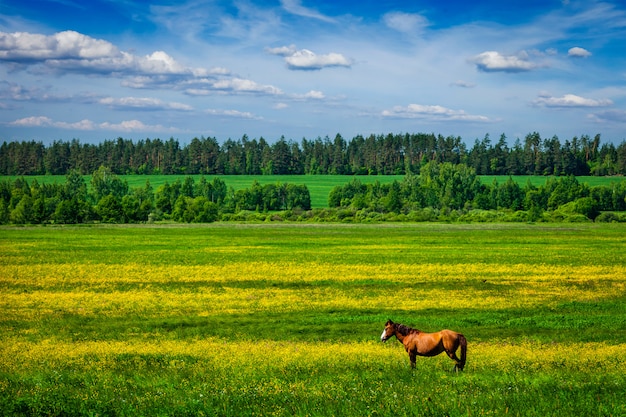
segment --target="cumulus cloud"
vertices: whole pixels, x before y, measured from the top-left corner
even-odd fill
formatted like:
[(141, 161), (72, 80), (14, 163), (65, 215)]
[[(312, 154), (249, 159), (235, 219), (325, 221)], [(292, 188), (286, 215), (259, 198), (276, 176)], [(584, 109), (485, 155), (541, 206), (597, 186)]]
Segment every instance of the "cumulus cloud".
[(23, 32), (9, 33), (0, 32), (0, 60), (17, 62), (32, 61), (43, 61), (51, 59), (85, 59), (92, 60), (112, 57), (120, 54), (119, 50), (112, 44), (106, 41), (92, 38), (74, 31), (63, 31), (50, 36)]
[(259, 84), (251, 80), (242, 79), (231, 74), (229, 70), (222, 67), (208, 69), (184, 66), (164, 51), (158, 51), (142, 56), (120, 50), (110, 42), (90, 37), (71, 30), (50, 35), (23, 33), (8, 33), (0, 32), (0, 62), (18, 64), (22, 67), (34, 66), (39, 71), (57, 72), (64, 75), (69, 72), (120, 78), (124, 87), (139, 89), (152, 89), (199, 90), (201, 84), (203, 89), (234, 93), (253, 93), (274, 95), (282, 93), (277, 87)]
[(108, 41), (93, 38), (74, 31), (65, 31), (50, 35), (44, 35), (20, 32), (14, 33), (8, 33), (0, 32), (0, 61), (30, 64), (41, 64), (48, 68), (67, 71), (107, 73), (171, 74), (188, 74), (198, 76), (207, 75), (207, 70), (199, 68), (187, 68), (163, 51), (156, 51), (146, 56), (138, 56), (120, 50)]
[(294, 54), (285, 58), (287, 64), (290, 69), (305, 70), (318, 70), (327, 67), (349, 67), (352, 65), (351, 61), (341, 54), (333, 53), (318, 55), (311, 51), (306, 49), (304, 49), (294, 53)]
[(589, 51), (583, 48), (579, 47), (573, 47), (568, 50), (568, 56), (573, 57), (582, 58), (586, 58), (592, 55)]
[(124, 97), (120, 98), (106, 97), (98, 100), (98, 103), (102, 104), (115, 109), (157, 110), (169, 110), (188, 111), (192, 111), (193, 107), (182, 103), (174, 102), (165, 102), (159, 99), (152, 98)]
[(106, 130), (124, 132), (164, 132), (175, 133), (180, 131), (175, 128), (168, 128), (161, 125), (147, 125), (138, 120), (123, 121), (119, 123), (109, 123), (111, 122), (96, 123), (90, 120), (86, 119), (76, 122), (71, 122), (55, 121), (48, 117), (44, 116), (32, 116), (13, 121), (7, 124), (16, 127), (52, 127), (61, 129), (89, 131), (98, 130)]
[(323, 54), (319, 55), (307, 49), (297, 50), (294, 45), (272, 48), (266, 48), (267, 52), (274, 55), (283, 56), (288, 68), (294, 70), (320, 70), (327, 67), (351, 67), (352, 61), (341, 54), (335, 53)]
[(406, 107), (400, 106), (396, 106), (389, 110), (385, 110), (381, 113), (383, 117), (409, 119), (420, 119), (436, 121), (455, 121), (478, 122), (490, 122), (489, 118), (485, 116), (468, 114), (463, 110), (456, 110), (437, 105), (430, 105), (410, 104)]
[(388, 12), (383, 17), (383, 23), (390, 28), (406, 34), (415, 35), (420, 35), (429, 24), (428, 20), (424, 17), (418, 14), (399, 12)]
[(503, 55), (496, 51), (486, 51), (470, 59), (470, 62), (474, 63), (479, 70), (485, 72), (506, 72), (513, 73), (529, 71), (537, 68), (540, 66), (528, 60), (528, 53), (523, 51), (516, 55)]
[(609, 106), (613, 104), (612, 100), (606, 99), (591, 99), (572, 94), (566, 94), (561, 97), (554, 97), (543, 92), (537, 99), (533, 101), (534, 105), (543, 107), (562, 108), (585, 107), (600, 107)]

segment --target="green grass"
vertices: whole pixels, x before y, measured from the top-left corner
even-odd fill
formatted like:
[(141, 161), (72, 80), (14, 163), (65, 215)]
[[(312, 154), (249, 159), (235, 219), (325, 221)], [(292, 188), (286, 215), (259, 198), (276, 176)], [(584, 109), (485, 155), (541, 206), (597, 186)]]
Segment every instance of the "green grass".
[[(421, 415), (425, 416), (498, 415), (625, 415), (626, 366), (626, 225), (514, 225), (398, 224), (372, 225), (217, 224), (207, 225), (32, 227), (0, 227), (0, 415), (163, 415)], [(408, 356), (394, 339), (383, 345), (377, 340), (387, 317), (428, 331), (449, 328), (463, 332), (469, 340), (468, 366), (463, 374), (451, 374), (452, 363), (447, 357), (418, 358), (416, 371), (409, 370)]]
[[(283, 183), (305, 184), (310, 189), (312, 208), (328, 208), (328, 196), (333, 187), (345, 184), (355, 178), (365, 184), (373, 183), (377, 181), (383, 184), (402, 180), (405, 176), (371, 176), (313, 175), (256, 175), (226, 176), (217, 176), (224, 180), (228, 187), (232, 187), (236, 190), (250, 187), (253, 181), (257, 180), (260, 184)], [(127, 181), (130, 188), (144, 187), (148, 179), (155, 190), (166, 182), (173, 183), (177, 179), (184, 180), (185, 175), (126, 175), (121, 177)], [(607, 186), (614, 182), (623, 180), (623, 177), (593, 177), (576, 177), (581, 182), (593, 186), (602, 185)], [(529, 179), (534, 186), (544, 185), (549, 177), (537, 176), (514, 176), (513, 179), (522, 186), (526, 185)], [(27, 180), (37, 179), (39, 183), (64, 183), (66, 176), (27, 176)], [(507, 181), (509, 176), (480, 176), (484, 184), (491, 185), (495, 179), (500, 183)], [(0, 177), (13, 180), (19, 177), (11, 176)], [(89, 186), (91, 176), (85, 176), (85, 180)], [(193, 175), (194, 180), (199, 180), (200, 175)], [(207, 175), (206, 178), (210, 180), (216, 176)]]

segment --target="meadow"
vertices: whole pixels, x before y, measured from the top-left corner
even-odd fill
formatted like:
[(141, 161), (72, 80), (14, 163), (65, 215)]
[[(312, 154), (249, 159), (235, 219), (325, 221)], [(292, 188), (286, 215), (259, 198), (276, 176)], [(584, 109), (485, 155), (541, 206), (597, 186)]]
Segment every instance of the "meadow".
[[(587, 224), (385, 224), (381, 225), (301, 224), (217, 224), (205, 225), (169, 225), (0, 228), (0, 415), (230, 416), (237, 415), (401, 415), (436, 416), (496, 415), (533, 416), (539, 415), (626, 416), (626, 226)], [(453, 362), (446, 357), (418, 358), (416, 371), (410, 369), (407, 353), (395, 339), (380, 344), (379, 337), (387, 318), (430, 332), (449, 327), (468, 337), (468, 361), (464, 373), (452, 373)]]
[[(383, 184), (391, 183), (395, 180), (400, 182), (405, 177), (401, 175), (361, 176), (331, 175), (204, 175), (209, 181), (216, 177), (222, 178), (228, 187), (236, 190), (248, 188), (252, 185), (253, 181), (258, 181), (261, 185), (281, 183), (304, 184), (308, 187), (311, 197), (312, 208), (327, 208), (329, 192), (336, 186), (342, 186), (356, 178), (364, 184), (371, 184), (377, 181)], [(119, 177), (127, 182), (130, 188), (143, 188), (148, 180), (155, 190), (167, 182), (171, 184), (177, 180), (184, 181), (186, 175), (123, 175)], [(66, 177), (62, 176), (41, 175), (24, 177), (10, 176), (0, 176), (0, 180), (7, 179), (13, 181), (17, 178), (25, 178), (28, 182), (35, 178), (40, 184), (49, 183), (55, 183), (60, 184), (65, 183)], [(586, 177), (577, 177), (578, 182), (587, 184), (591, 187), (600, 185), (608, 186), (613, 182), (621, 181), (624, 177), (600, 177), (588, 176)], [(530, 181), (535, 186), (544, 185), (549, 177), (541, 176), (513, 176), (514, 180), (523, 187)], [(481, 180), (484, 184), (491, 185), (495, 180), (502, 184), (508, 180), (509, 176), (480, 176)], [(86, 183), (90, 188), (91, 175), (84, 175)], [(190, 175), (197, 181), (203, 176), (199, 175)]]

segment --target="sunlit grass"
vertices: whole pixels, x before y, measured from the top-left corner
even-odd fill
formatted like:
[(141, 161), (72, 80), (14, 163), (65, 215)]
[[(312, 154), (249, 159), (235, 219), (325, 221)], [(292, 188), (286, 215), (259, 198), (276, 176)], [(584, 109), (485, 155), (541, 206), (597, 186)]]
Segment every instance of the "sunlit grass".
[[(209, 226), (0, 228), (0, 413), (7, 415), (588, 415), (625, 415), (626, 277), (625, 226), (444, 225), (215, 225)], [(446, 327), (462, 332), (469, 339), (468, 362), (464, 374), (450, 373), (453, 363), (446, 357), (418, 358), (416, 371), (410, 371), (408, 355), (394, 339), (383, 345), (377, 340), (387, 317), (429, 332)]]

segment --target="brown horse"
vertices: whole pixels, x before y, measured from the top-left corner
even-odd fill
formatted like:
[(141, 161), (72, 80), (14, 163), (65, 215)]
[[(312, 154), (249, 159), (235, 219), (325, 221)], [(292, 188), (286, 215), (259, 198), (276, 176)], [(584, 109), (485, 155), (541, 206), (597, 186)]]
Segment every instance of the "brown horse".
[[(435, 356), (445, 351), (450, 358), (455, 361), (454, 371), (463, 370), (466, 362), (467, 342), (466, 338), (462, 334), (449, 330), (444, 330), (434, 333), (426, 333), (401, 324), (394, 323), (392, 320), (388, 320), (382, 333), (380, 342), (384, 342), (395, 335), (398, 340), (403, 343), (405, 349), (409, 355), (412, 369), (416, 366), (416, 356)], [(457, 357), (456, 352), (459, 347), (461, 348), (461, 359)]]

